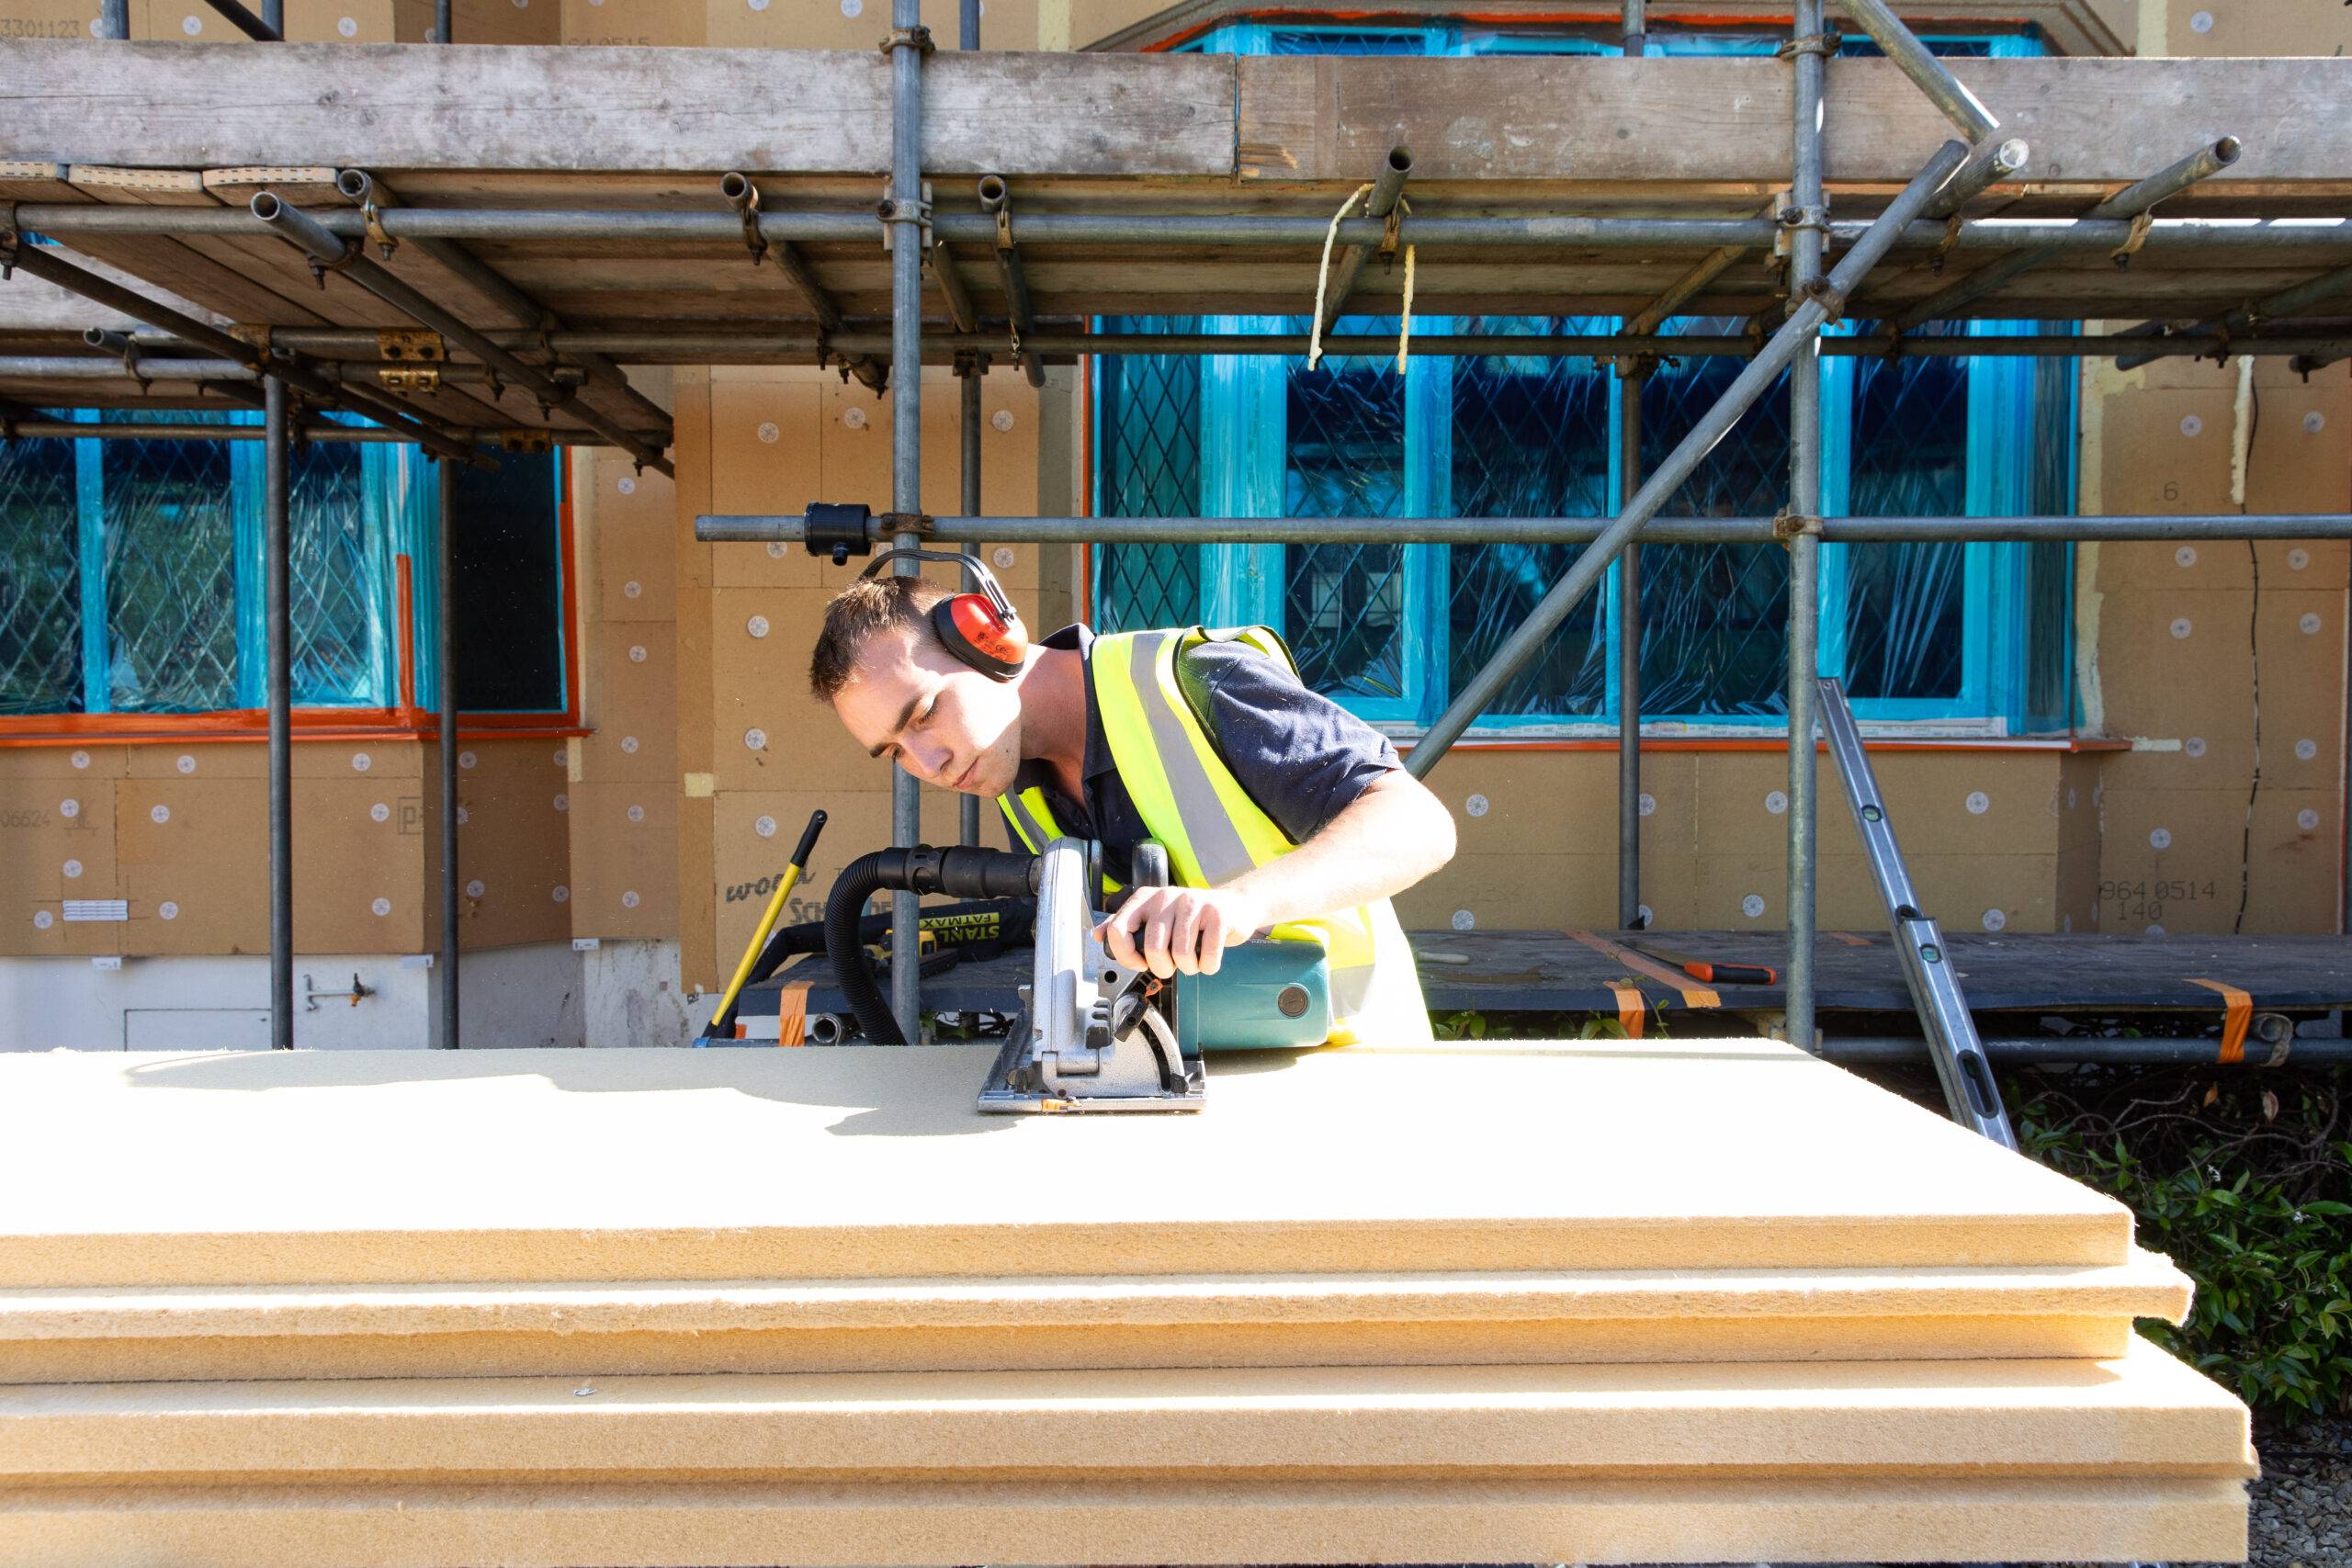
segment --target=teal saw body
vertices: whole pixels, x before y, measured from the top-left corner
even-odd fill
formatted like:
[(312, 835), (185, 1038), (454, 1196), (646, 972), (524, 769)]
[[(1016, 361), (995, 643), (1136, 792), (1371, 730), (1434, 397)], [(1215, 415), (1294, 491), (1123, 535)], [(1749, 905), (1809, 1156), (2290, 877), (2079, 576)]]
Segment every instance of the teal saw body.
[(1179, 976), (1175, 983), (1174, 1023), (1180, 1045), (1187, 1056), (1216, 1051), (1314, 1046), (1325, 1043), (1332, 1026), (1328, 963), (1322, 944), (1315, 942), (1261, 939), (1226, 950), (1216, 974)]

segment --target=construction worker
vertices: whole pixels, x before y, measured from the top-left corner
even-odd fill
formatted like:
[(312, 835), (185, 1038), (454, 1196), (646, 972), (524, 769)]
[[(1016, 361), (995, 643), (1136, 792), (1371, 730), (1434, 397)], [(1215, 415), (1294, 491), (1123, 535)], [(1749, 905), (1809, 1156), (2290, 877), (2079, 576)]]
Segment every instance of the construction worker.
[(873, 576), (889, 556), (830, 603), (811, 661), (811, 685), (864, 748), (932, 785), (997, 799), (1016, 843), (1035, 852), (1063, 834), (1100, 840), (1110, 882), (1127, 882), (1131, 848), (1148, 839), (1167, 846), (1175, 885), (1127, 895), (1098, 930), (1117, 962), (1163, 976), (1216, 972), (1224, 949), (1260, 934), (1326, 943), (1338, 1043), (1355, 1038), (1359, 1021), (1370, 1021), (1384, 1040), (1427, 1038), (1428, 1021), (1412, 959), (1388, 899), (1443, 866), (1454, 852), (1455, 829), (1443, 804), (1406, 771), (1388, 739), (1301, 682), (1282, 640), (1269, 630), (1163, 629), (1099, 636), (1076, 624), (1032, 644), (1001, 589), (981, 571), (981, 592), (955, 593), (915, 576)]

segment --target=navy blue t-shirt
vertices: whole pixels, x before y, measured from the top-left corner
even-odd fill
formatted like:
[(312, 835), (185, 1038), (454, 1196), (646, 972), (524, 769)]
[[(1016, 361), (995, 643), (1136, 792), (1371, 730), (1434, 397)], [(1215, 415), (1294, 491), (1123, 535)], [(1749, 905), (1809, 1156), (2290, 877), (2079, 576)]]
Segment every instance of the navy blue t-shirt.
[[(1404, 765), (1388, 739), (1327, 697), (1307, 689), (1284, 665), (1244, 643), (1211, 641), (1180, 655), (1180, 680), (1225, 763), (1250, 796), (1293, 842), (1304, 842), (1352, 803), (1375, 779)], [(1091, 681), (1092, 633), (1075, 624), (1043, 638), (1042, 647), (1080, 652), (1087, 661), (1085, 743), (1081, 769), (1084, 802), (1068, 800), (1043, 762), (1025, 761), (1016, 777), (1015, 791), (1041, 787), (1060, 830), (1103, 842), (1106, 874), (1125, 882), (1131, 846), (1152, 836), (1117, 771), (1100, 717)]]

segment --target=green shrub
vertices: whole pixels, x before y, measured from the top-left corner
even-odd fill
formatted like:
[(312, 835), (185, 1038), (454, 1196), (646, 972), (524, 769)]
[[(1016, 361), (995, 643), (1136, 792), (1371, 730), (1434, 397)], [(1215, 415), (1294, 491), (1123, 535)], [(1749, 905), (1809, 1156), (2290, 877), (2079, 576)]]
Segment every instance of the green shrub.
[(2186, 1325), (2143, 1325), (2150, 1337), (2238, 1392), (2249, 1404), (2285, 1422), (2315, 1413), (2352, 1410), (2352, 1132), (2345, 1123), (2343, 1071), (2113, 1070), (2023, 1075), (2009, 1086), (2008, 1100), (2023, 1148), (2033, 1157), (2118, 1198), (2136, 1213), (2141, 1245), (2169, 1255), (2196, 1282), (2195, 1303)]

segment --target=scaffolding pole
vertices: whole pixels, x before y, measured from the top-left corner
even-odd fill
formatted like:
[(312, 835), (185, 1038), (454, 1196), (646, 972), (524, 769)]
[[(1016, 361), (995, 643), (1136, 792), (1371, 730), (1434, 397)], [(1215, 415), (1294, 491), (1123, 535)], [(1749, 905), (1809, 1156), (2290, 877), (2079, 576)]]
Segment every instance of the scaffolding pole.
[(1856, 246), (1844, 257), (1820, 291), (1805, 299), (1758, 356), (1743, 371), (1613, 521), (1464, 687), (1413, 750), (1408, 769), (1423, 779), (1592, 587), (1621, 547), (1651, 520), (1687, 479), (1706, 454), (1770, 385), (1886, 252), (1895, 231), (1917, 211), (1968, 155), (1968, 147), (1955, 140), (1940, 147)]
[[(1618, 568), (1619, 841), (1619, 929), (1636, 930), (1644, 928), (1640, 897), (1640, 834), (1642, 692), (1640, 664), (1643, 622), (1641, 601), (1641, 543), (1634, 539), (1623, 547)], [(1640, 481), (1644, 394), (1648, 378), (1647, 367), (1637, 367), (1620, 377), (1620, 494), (1630, 495)]]
[[(982, 364), (977, 355), (959, 359), (956, 369), (959, 381), (959, 434), (961, 445), (961, 502), (967, 514), (977, 516), (981, 511), (982, 457), (980, 431)], [(981, 803), (976, 795), (965, 795), (959, 798), (959, 841), (967, 846), (980, 844)], [(962, 573), (962, 587), (967, 592), (979, 592), (980, 584), (974, 570), (967, 567)], [(976, 540), (966, 547), (966, 554), (978, 560), (988, 546)]]
[(265, 415), (264, 551), (270, 900), (270, 1006), (272, 1046), (280, 1050), (293, 1050), (293, 959), (290, 788), (290, 466), (289, 389), (284, 378), (272, 374), (264, 380)]
[[(20, 209), (14, 229), (0, 221), (0, 254), (8, 265), (81, 297), (145, 322), (175, 340), (285, 380), (317, 401), (359, 412), (435, 452), (469, 461), (484, 461), (464, 439), (435, 425), (388, 398), (325, 377), (300, 360), (282, 355), (266, 356), (246, 343), (135, 291), (47, 253), (55, 248), (23, 243)], [(6, 204), (0, 204), (0, 220), (6, 217)]]
[[(1640, 900), (1641, 693), (1640, 664), (1642, 628), (1640, 543), (1633, 539), (1623, 547), (1618, 567), (1619, 841), (1618, 845), (1619, 928), (1635, 931), (1644, 927)], [(1650, 368), (1645, 360), (1619, 359), (1620, 425), (1619, 495), (1630, 495), (1640, 480), (1643, 398)], [(1627, 59), (1645, 54), (1646, 0), (1623, 0), (1621, 49)], [(1686, 299), (1732, 264), (1741, 252), (1724, 248), (1685, 276), (1674, 288), (1689, 288), (1679, 298)], [(1646, 333), (1666, 319), (1676, 300), (1672, 288), (1665, 298), (1628, 327)]]
[[(1088, 544), (1432, 544), (1591, 545), (1610, 531), (1611, 520), (1599, 517), (1326, 517), (1322, 518), (1025, 517), (936, 516), (923, 520), (921, 537), (934, 543), (969, 545), (983, 539), (1055, 547)], [(2352, 513), (2229, 513), (1971, 516), (1838, 516), (1817, 519), (1824, 541), (1847, 544), (2335, 539), (2352, 536)], [(1665, 545), (1774, 544), (1783, 539), (1786, 523), (1779, 517), (1668, 517), (1651, 520), (1641, 531), (1645, 542)], [(701, 543), (806, 542), (804, 514), (698, 514), (695, 537)], [(868, 523), (868, 547), (890, 537), (884, 519)]]
[[(2165, 171), (2083, 217), (2041, 220), (1968, 220), (1954, 233), (1946, 222), (1917, 218), (1904, 225), (1894, 243), (1903, 251), (2031, 255), (2035, 265), (2061, 254), (2107, 254), (2135, 240), (2136, 258), (2195, 252), (2270, 265), (2341, 262), (2352, 252), (2352, 232), (2344, 225), (2248, 224), (2215, 220), (2167, 220), (2144, 229), (2132, 219), (2194, 180), (2163, 188)], [(1710, 251), (1770, 247), (1779, 226), (1768, 218), (1669, 218), (1559, 214), (1516, 216), (1433, 214), (1399, 220), (1397, 242), (1429, 249)], [(628, 208), (383, 208), (375, 220), (386, 238), (503, 242), (671, 243), (741, 246), (744, 221), (734, 211)], [(1052, 244), (1288, 248), (1314, 256), (1332, 229), (1329, 218), (1256, 214), (1011, 212), (1001, 178), (989, 176), (1011, 235), (1020, 247)], [(16, 204), (19, 226), (43, 233), (249, 237), (252, 222), (234, 209), (22, 203)], [(861, 210), (759, 212), (758, 233), (773, 243), (866, 244), (876, 240), (876, 213)], [(1001, 236), (996, 213), (985, 210), (934, 214), (933, 241), (993, 245)], [(353, 208), (304, 209), (322, 227), (344, 239), (371, 239), (365, 214)], [(1336, 227), (1337, 243), (1379, 245), (1388, 236), (1385, 220), (1351, 216)], [(1833, 250), (1857, 243), (1871, 223), (1856, 218), (1831, 225)], [(2224, 137), (2218, 160), (2202, 151), (2203, 178), (2235, 158), (2236, 142)]]
[[(890, 196), (883, 209), (892, 264), (892, 333), (889, 378), (892, 400), (892, 510), (902, 521), (921, 513), (920, 457), (923, 234), (927, 217), (920, 175), (922, 59), (931, 43), (921, 21), (920, 0), (892, 0), (892, 29), (887, 42), (890, 69), (892, 118)], [(891, 1005), (905, 1041), (918, 1044), (923, 1037), (922, 1023), (918, 895), (902, 891), (892, 895)], [(921, 841), (919, 784), (902, 766), (892, 765), (892, 844), (905, 847)], [(897, 575), (912, 576), (920, 564), (909, 556), (893, 563)], [(911, 530), (898, 533), (894, 545), (913, 549), (922, 537)]]
[[(1789, 948), (1785, 998), (1785, 1038), (1809, 1050), (1815, 1043), (1814, 938), (1815, 924), (1816, 772), (1814, 754), (1815, 686), (1818, 667), (1819, 536), (1815, 522), (1821, 511), (1821, 378), (1817, 333), (1798, 347), (1790, 363), (1787, 670), (1787, 919)], [(1796, 0), (1791, 56), (1793, 68), (1792, 206), (1789, 214), (1789, 296), (1792, 302), (1811, 299), (1820, 286), (1826, 205), (1822, 160), (1825, 57), (1832, 46), (1826, 35), (1823, 0)], [(1901, 25), (1847, 0), (1867, 26), (1882, 22), (1907, 39)], [(1927, 81), (1906, 62), (1905, 69), (1926, 86)], [(1878, 40), (1894, 55), (1890, 37)]]
[[(2098, 358), (2125, 354), (2168, 357), (2238, 355), (2339, 358), (2352, 354), (2352, 327), (2325, 321), (2303, 331), (2238, 336), (2220, 332), (2154, 336), (2143, 333), (2060, 336), (2035, 334), (1843, 335), (1823, 339), (1819, 352), (1826, 357), (2011, 357)], [(485, 332), (484, 338), (512, 351), (548, 347), (563, 355), (609, 354), (634, 364), (749, 364), (778, 359), (812, 361), (821, 353), (888, 351), (888, 333), (876, 325), (823, 336), (808, 331), (676, 332), (603, 331)], [(1642, 353), (1663, 358), (1749, 357), (1758, 350), (1757, 339), (1735, 334), (1664, 334), (1636, 329), (1623, 333), (1545, 335), (1415, 334), (1411, 352), (1423, 357), (1605, 358)], [(1140, 355), (1302, 356), (1310, 344), (1306, 334), (1094, 334), (1043, 330), (1023, 344), (1047, 359)], [(360, 328), (274, 328), (272, 344), (288, 352), (318, 356), (311, 368), (398, 367), (379, 358), (379, 335)], [(927, 361), (949, 365), (959, 353), (1001, 354), (1005, 340), (997, 333), (936, 333), (923, 339)], [(1394, 355), (1395, 337), (1327, 333), (1321, 343), (1326, 355), (1379, 357)], [(15, 341), (67, 357), (87, 348), (80, 333), (26, 333)], [(1661, 319), (1690, 298), (1671, 288), (1634, 323)], [(135, 348), (170, 347), (179, 341), (167, 332), (141, 331), (127, 334)], [(481, 366), (446, 365), (445, 380), (470, 380), (482, 372)], [(141, 361), (166, 379), (170, 361)], [(89, 365), (120, 365), (85, 355)]]
[(561, 406), (581, 422), (630, 453), (637, 463), (670, 476), (673, 469), (659, 447), (576, 399), (577, 389), (561, 382), (496, 344), (449, 310), (358, 251), (358, 243), (335, 237), (309, 212), (286, 203), (273, 191), (256, 192), (248, 204), (252, 217), (311, 260), (314, 266), (334, 269), (370, 294), (437, 333), (498, 374), (535, 393), (545, 409)]
[(460, 1049), (459, 859), (458, 761), (458, 711), (455, 624), (456, 465), (445, 459), (438, 463), (436, 564), (438, 607), (436, 630), (437, 720), (440, 798), (440, 1046), (447, 1049)]

